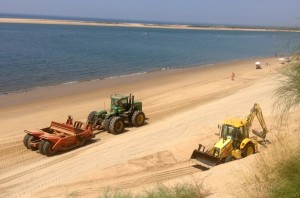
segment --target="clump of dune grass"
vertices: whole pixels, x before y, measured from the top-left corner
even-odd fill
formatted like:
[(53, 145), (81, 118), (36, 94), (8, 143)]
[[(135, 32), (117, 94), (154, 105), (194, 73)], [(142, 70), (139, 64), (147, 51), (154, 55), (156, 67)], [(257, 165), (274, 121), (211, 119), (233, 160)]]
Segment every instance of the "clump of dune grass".
[(103, 198), (132, 198), (135, 196), (129, 191), (122, 191), (116, 190), (112, 192), (108, 190), (102, 195), (98, 197)]
[(204, 189), (203, 179), (197, 179), (193, 178), (193, 182), (178, 183), (174, 185), (169, 185), (159, 184), (154, 188), (150, 190), (146, 190), (142, 193), (138, 194), (134, 194), (130, 192), (121, 191), (115, 190), (117, 191), (107, 191), (102, 195), (99, 197), (104, 198), (203, 198), (208, 196), (209, 194), (209, 190), (205, 188)]
[(141, 198), (203, 198), (208, 196), (209, 194), (209, 190), (205, 189), (203, 186), (203, 180), (195, 179), (194, 179), (193, 183), (187, 183), (177, 184), (173, 186), (168, 186), (160, 184), (154, 190), (150, 191), (146, 191), (144, 195), (141, 196)]
[(256, 156), (255, 162), (251, 166), (248, 173), (244, 174), (244, 178), (243, 187), (239, 190), (238, 195), (240, 197), (263, 197), (299, 197), (300, 195), (300, 148), (300, 127), (297, 129), (292, 130), (294, 131), (289, 131), (289, 133), (278, 133), (278, 134), (272, 144), (268, 146), (268, 150), (266, 152), (260, 153)]

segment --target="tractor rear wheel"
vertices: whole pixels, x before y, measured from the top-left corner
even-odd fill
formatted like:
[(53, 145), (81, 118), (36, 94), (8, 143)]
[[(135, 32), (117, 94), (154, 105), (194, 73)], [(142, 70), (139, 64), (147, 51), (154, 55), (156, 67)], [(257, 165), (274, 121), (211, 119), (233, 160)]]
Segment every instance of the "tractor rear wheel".
[(37, 140), (36, 137), (35, 137), (31, 135), (28, 139), (27, 144), (29, 149), (33, 150), (33, 151), (38, 149), (35, 147), (33, 147), (29, 144), (33, 141), (36, 141)]
[(109, 118), (105, 119), (103, 122), (103, 126), (104, 130), (107, 130), (105, 131), (110, 132), (110, 126), (109, 128), (112, 117)]
[(42, 139), (39, 144), (38, 149), (40, 154), (44, 155), (43, 148), (44, 145), (46, 141), (43, 139)]
[(48, 156), (52, 156), (57, 152), (53, 150), (52, 149), (52, 148), (54, 144), (48, 141), (45, 141), (44, 145), (43, 146), (43, 152), (46, 156), (50, 157)]
[(118, 134), (123, 132), (124, 130), (125, 122), (124, 124), (124, 119), (118, 116), (114, 116), (111, 120), (109, 127), (110, 131), (114, 134)]
[(254, 145), (251, 143), (250, 143), (246, 144), (246, 145), (242, 150), (242, 157), (246, 157), (255, 153)]
[(24, 137), (23, 142), (24, 146), (29, 149), (28, 144), (28, 139), (33, 135), (26, 134)]
[(144, 124), (145, 120), (145, 115), (142, 111), (138, 110), (139, 111), (135, 111), (132, 116), (132, 121), (131, 119), (133, 126), (138, 127)]

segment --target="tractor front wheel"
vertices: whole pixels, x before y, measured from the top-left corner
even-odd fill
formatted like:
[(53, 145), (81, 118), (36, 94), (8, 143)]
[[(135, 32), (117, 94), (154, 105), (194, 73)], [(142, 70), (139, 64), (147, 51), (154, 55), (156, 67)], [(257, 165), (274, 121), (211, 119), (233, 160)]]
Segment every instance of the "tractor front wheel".
[(112, 118), (109, 126), (110, 131), (114, 134), (118, 134), (123, 132), (124, 130), (124, 126), (125, 126), (123, 118), (119, 117), (120, 116), (116, 116)]
[(139, 111), (135, 111), (132, 116), (132, 121), (131, 119), (133, 126), (138, 127), (144, 124), (145, 120), (145, 114), (141, 111), (137, 110)]
[(54, 150), (52, 150), (52, 148), (54, 144), (48, 141), (45, 141), (44, 145), (43, 146), (43, 152), (46, 156), (50, 157), (48, 156), (52, 156), (57, 152)]
[(242, 157), (246, 157), (255, 153), (254, 145), (251, 143), (250, 143), (246, 144), (246, 145), (242, 150)]
[(230, 155), (226, 157), (224, 161), (226, 163), (232, 161), (236, 160), (234, 159), (236, 158), (231, 155)]
[(107, 130), (105, 131), (110, 132), (110, 124), (112, 117), (106, 119), (102, 122), (103, 124), (104, 131), (105, 130)]

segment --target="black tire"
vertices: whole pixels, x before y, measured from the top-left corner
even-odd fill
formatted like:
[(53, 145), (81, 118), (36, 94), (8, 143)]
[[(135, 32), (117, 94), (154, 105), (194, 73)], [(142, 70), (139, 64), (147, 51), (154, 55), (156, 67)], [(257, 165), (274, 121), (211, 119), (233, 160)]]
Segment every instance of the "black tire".
[(100, 125), (102, 123), (102, 119), (97, 117), (96, 117), (94, 122), (93, 125), (94, 128), (98, 126), (96, 125)]
[(226, 157), (224, 161), (225, 163), (230, 162), (236, 160), (235, 157), (234, 157), (231, 155), (230, 155)]
[(142, 126), (144, 124), (145, 120), (145, 115), (142, 111), (138, 110), (133, 113), (131, 121), (132, 121), (132, 125), (136, 127)]
[(24, 146), (28, 149), (29, 149), (28, 144), (28, 139), (33, 135), (26, 134), (24, 137), (23, 142)]
[(103, 126), (104, 130), (107, 130), (105, 131), (110, 132), (110, 126), (109, 128), (112, 117), (109, 118), (104, 120), (103, 122)]
[(42, 139), (39, 144), (38, 149), (40, 154), (44, 155), (43, 148), (45, 142), (47, 142), (43, 139)]
[(87, 119), (88, 123), (94, 123), (96, 120), (97, 116), (94, 115), (98, 112), (94, 111), (91, 111), (93, 112), (89, 112), (91, 113), (89, 114)]
[(118, 116), (114, 116), (111, 120), (109, 127), (109, 128), (111, 132), (111, 133), (116, 134), (122, 133), (124, 130), (125, 122), (124, 124), (124, 119)]
[(30, 144), (30, 142), (38, 140), (35, 138), (37, 137), (31, 136), (28, 138), (27, 145), (28, 143), (28, 148), (34, 151), (34, 150), (38, 150), (37, 149), (36, 147), (32, 147)]
[(255, 149), (253, 144), (251, 143), (247, 143), (246, 145), (242, 150), (242, 157), (246, 157), (255, 153)]
[(56, 152), (57, 151), (52, 150), (52, 148), (54, 144), (48, 141), (45, 141), (44, 145), (43, 146), (43, 153), (47, 156), (49, 157), (54, 155)]

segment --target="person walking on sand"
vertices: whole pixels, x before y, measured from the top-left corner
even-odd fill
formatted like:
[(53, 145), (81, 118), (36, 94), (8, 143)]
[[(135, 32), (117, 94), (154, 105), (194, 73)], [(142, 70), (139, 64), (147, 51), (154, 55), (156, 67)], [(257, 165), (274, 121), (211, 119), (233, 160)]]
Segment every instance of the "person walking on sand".
[(235, 80), (235, 74), (236, 73), (232, 72), (231, 79), (232, 81)]

